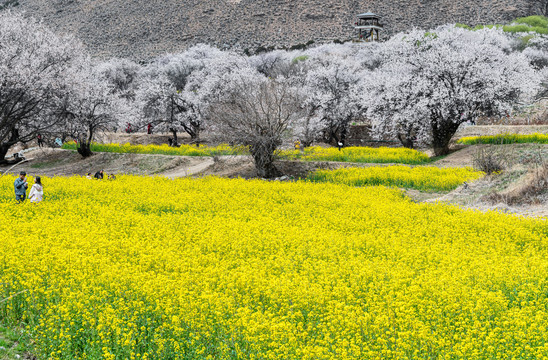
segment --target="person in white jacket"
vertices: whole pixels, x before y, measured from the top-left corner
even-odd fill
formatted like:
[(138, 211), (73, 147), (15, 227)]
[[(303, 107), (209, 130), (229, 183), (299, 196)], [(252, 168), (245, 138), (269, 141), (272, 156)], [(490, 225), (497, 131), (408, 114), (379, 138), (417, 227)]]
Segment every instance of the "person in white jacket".
[(33, 203), (38, 203), (42, 201), (43, 197), (43, 187), (41, 183), (41, 179), (38, 175), (35, 179), (35, 183), (32, 187), (29, 193), (29, 197), (28, 197), (32, 204)]

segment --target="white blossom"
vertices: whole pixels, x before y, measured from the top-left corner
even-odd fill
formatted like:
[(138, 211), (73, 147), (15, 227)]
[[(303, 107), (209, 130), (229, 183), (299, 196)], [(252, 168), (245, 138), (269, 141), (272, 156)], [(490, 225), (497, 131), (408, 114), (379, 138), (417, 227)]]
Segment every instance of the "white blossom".
[(52, 115), (65, 90), (67, 79), (70, 75), (68, 69), (83, 59), (83, 51), (79, 43), (69, 37), (58, 37), (42, 25), (33, 20), (24, 19), (21, 15), (16, 15), (9, 12), (0, 13), (0, 162), (2, 162), (9, 148), (18, 142), (28, 142), (36, 138), (37, 134), (56, 136), (65, 128), (64, 120)]
[(396, 35), (384, 44), (387, 59), (382, 66), (363, 79), (362, 88), (370, 90), (374, 94), (363, 98), (363, 104), (372, 123), (376, 135), (387, 134), (401, 139), (408, 147), (414, 143), (431, 144), (437, 155), (447, 153), (449, 142), (460, 125), (466, 122), (473, 122), (481, 115), (506, 114), (520, 96), (531, 96), (537, 87), (538, 78), (523, 54), (511, 51), (510, 38), (498, 29), (488, 29), (473, 31), (446, 25), (428, 33), (416, 30), (409, 33)]

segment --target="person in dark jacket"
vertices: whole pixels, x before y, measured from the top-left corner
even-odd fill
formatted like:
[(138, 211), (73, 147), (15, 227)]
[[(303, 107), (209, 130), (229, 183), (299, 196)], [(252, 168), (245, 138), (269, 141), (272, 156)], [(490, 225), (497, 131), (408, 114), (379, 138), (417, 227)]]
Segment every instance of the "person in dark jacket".
[(14, 187), (16, 200), (20, 203), (24, 201), (26, 198), (26, 191), (28, 187), (28, 184), (26, 178), (26, 172), (22, 171), (21, 170), (19, 178), (16, 179), (14, 183)]
[(94, 176), (95, 179), (103, 179), (103, 172), (104, 174), (103, 170), (101, 170), (97, 172)]

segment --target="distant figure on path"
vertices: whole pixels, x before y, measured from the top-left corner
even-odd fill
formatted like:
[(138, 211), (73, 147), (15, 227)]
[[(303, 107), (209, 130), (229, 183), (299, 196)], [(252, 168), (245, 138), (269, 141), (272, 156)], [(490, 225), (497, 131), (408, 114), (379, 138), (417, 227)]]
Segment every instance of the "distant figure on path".
[(336, 144), (338, 145), (338, 150), (341, 151), (341, 149), (344, 145), (342, 141), (340, 141)]
[(171, 148), (173, 145), (173, 140), (170, 136), (168, 139), (168, 143)]
[(148, 123), (147, 130), (147, 134), (152, 134), (152, 124), (150, 123)]
[(19, 160), (20, 161), (25, 160), (25, 158), (23, 152), (24, 151), (21, 151), (14, 153), (13, 156), (15, 160)]
[(14, 183), (14, 187), (16, 200), (19, 203), (23, 202), (26, 198), (26, 191), (28, 187), (28, 184), (26, 178), (26, 172), (22, 171), (21, 170), (19, 178), (16, 179)]
[(43, 197), (43, 187), (41, 183), (41, 179), (38, 175), (35, 179), (35, 183), (32, 187), (29, 193), (29, 199), (31, 203), (38, 203), (42, 201)]
[(41, 147), (43, 147), (43, 139), (41, 134), (38, 134), (37, 137), (38, 146)]
[(97, 172), (96, 173), (94, 176), (95, 179), (103, 179), (103, 176), (104, 172), (105, 171), (101, 170)]
[(132, 128), (130, 123), (128, 122), (127, 121), (126, 132), (126, 133), (130, 133), (132, 132)]

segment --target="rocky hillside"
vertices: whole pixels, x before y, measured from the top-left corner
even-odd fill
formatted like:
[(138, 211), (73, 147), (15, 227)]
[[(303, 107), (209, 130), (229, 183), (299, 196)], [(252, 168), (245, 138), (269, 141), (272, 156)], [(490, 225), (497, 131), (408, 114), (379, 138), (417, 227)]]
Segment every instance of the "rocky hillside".
[(84, 0), (0, 0), (0, 5), (10, 2), (28, 15), (43, 19), (46, 24), (62, 33), (74, 33), (99, 57), (119, 56), (145, 61), (155, 56), (168, 52), (176, 52), (196, 43), (209, 43), (225, 48), (234, 48), (253, 52), (259, 47), (287, 47), (312, 41), (321, 42), (352, 38), (355, 14), (368, 11), (380, 14), (387, 34), (415, 27), (426, 28), (449, 22), (461, 22), (471, 24), (502, 21), (534, 13), (535, 0), (314, 0)]

